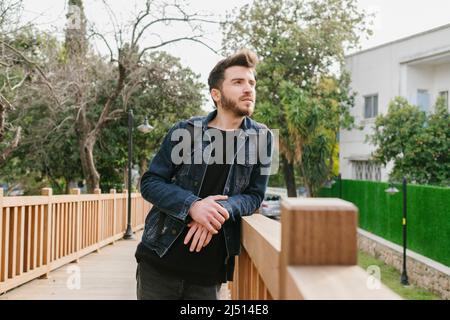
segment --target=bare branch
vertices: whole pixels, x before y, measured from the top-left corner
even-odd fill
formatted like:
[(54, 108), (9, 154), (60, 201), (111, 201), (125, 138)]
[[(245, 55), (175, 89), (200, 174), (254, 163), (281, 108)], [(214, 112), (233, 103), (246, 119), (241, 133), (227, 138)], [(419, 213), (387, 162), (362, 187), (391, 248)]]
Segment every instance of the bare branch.
[(171, 22), (175, 21), (184, 22), (201, 22), (214, 23), (218, 23), (220, 22), (205, 19), (193, 18), (191, 17), (195, 15), (190, 15), (192, 16), (186, 16), (183, 18), (167, 18), (167, 17), (159, 19), (154, 20), (143, 26), (135, 40), (135, 41), (131, 44), (136, 45), (139, 40), (142, 36), (145, 31), (151, 26), (157, 23), (164, 22)]
[(1, 155), (0, 153), (0, 166), (4, 164), (9, 156), (17, 147), (21, 138), (21, 132), (22, 128), (20, 127), (19, 126), (16, 130), (15, 136), (14, 138), (9, 145), (5, 150), (4, 149)]
[[(111, 8), (106, 2), (105, 0), (102, 1), (106, 8), (111, 22), (114, 30), (114, 36), (116, 43), (117, 47), (120, 48), (122, 44), (121, 39), (121, 29), (119, 28), (119, 24), (116, 16), (114, 12)], [(120, 35), (119, 37), (118, 39), (118, 35)]]
[(30, 74), (28, 71), (26, 74), (20, 82), (11, 88), (11, 91), (15, 91), (17, 89), (21, 87)]
[(67, 117), (60, 122), (59, 125), (55, 126), (52, 130), (50, 130), (46, 136), (45, 135), (44, 141), (46, 141), (50, 135), (54, 132), (58, 131), (66, 121), (71, 120), (73, 120), (73, 117), (71, 116), (69, 116)]
[(119, 72), (118, 81), (114, 91), (109, 97), (104, 106), (100, 116), (93, 130), (89, 132), (88, 136), (96, 138), (98, 134), (107, 122), (107, 118), (110, 112), (111, 108), (116, 101), (119, 95), (122, 91), (125, 84), (126, 71), (124, 66), (120, 62), (118, 70)]
[(121, 109), (117, 109), (113, 111), (109, 113), (109, 114), (105, 119), (106, 122), (119, 119), (126, 113), (125, 110)]
[(0, 40), (0, 42), (17, 55), (24, 61), (29, 65), (35, 68), (41, 76), (44, 81), (44, 83), (49, 89), (52, 94), (53, 99), (57, 102), (58, 106), (60, 104), (58, 99), (50, 82), (43, 71), (38, 64), (30, 60), (21, 52), (7, 43), (6, 41)]
[(0, 92), (0, 107), (5, 106), (9, 109), (13, 109), (12, 105)]
[(131, 43), (134, 44), (138, 42), (136, 41), (135, 43), (135, 35), (137, 28), (139, 24), (145, 17), (149, 15), (150, 11), (150, 1), (146, 1), (146, 7), (145, 11), (143, 11), (139, 12), (135, 22), (133, 25), (132, 32)]
[(7, 109), (11, 109), (12, 107), (8, 100), (0, 93), (0, 142), (2, 141), (5, 133), (6, 117), (6, 111)]
[(166, 41), (154, 46), (147, 47), (142, 50), (139, 56), (139, 61), (142, 57), (142, 56), (146, 51), (156, 49), (164, 46), (168, 44), (180, 41), (185, 40), (191, 41), (199, 43), (203, 45), (212, 51), (217, 54), (219, 54), (217, 51), (202, 41), (196, 38), (202, 38), (203, 36), (199, 35), (201, 36), (183, 37), (177, 38)]
[(114, 57), (113, 51), (111, 47), (106, 39), (103, 34), (100, 33), (95, 31), (93, 27), (90, 28), (90, 33), (91, 33), (87, 40), (89, 40), (91, 36), (95, 37), (96, 36), (100, 38), (104, 43), (108, 49), (110, 53), (110, 61), (113, 62), (117, 61)]

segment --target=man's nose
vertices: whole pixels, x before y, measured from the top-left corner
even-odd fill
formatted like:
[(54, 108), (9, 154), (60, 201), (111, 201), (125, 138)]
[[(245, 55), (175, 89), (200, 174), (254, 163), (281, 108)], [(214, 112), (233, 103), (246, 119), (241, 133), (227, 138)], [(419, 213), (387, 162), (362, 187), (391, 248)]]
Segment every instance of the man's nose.
[(249, 93), (253, 92), (253, 87), (250, 83), (246, 83), (246, 85), (244, 87), (244, 91), (245, 93)]

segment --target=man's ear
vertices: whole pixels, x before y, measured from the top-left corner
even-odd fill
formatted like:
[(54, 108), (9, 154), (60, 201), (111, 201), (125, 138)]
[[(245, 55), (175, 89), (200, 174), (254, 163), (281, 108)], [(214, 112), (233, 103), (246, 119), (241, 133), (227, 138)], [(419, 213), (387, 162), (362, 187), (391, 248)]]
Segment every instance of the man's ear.
[(216, 102), (220, 101), (221, 97), (221, 93), (220, 90), (219, 90), (215, 88), (212, 89), (211, 90), (211, 95), (214, 101)]

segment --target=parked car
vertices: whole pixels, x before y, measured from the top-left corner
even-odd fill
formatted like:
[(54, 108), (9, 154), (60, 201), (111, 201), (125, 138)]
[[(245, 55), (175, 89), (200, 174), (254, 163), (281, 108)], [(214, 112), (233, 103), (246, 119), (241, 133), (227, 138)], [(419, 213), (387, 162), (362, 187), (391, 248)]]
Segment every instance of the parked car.
[(276, 195), (266, 194), (265, 198), (262, 203), (260, 209), (260, 213), (270, 218), (275, 218), (275, 219), (279, 218), (281, 213), (280, 206), (280, 196)]
[(297, 191), (297, 196), (300, 197), (308, 197), (308, 193), (306, 188), (302, 186), (298, 188)]

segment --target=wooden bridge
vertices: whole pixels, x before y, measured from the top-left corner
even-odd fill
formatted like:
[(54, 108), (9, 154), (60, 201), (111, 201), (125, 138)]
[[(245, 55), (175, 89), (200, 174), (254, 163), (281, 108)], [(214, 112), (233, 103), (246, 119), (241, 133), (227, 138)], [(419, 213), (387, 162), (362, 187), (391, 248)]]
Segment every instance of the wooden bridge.
[[(52, 189), (42, 189), (42, 196), (6, 197), (0, 194), (0, 299), (135, 299), (135, 265), (134, 253), (144, 225), (145, 216), (152, 206), (137, 193), (132, 194), (132, 225), (136, 235), (135, 240), (121, 240), (126, 229), (127, 193), (116, 193), (114, 189), (108, 194), (101, 194), (99, 190), (89, 195), (80, 195), (79, 189), (73, 189), (70, 195), (52, 195)], [(223, 287), (221, 299), (401, 299), (383, 285), (372, 286), (374, 279), (357, 265), (357, 209), (353, 204), (337, 199), (300, 199), (284, 198), (282, 202), (282, 216), (281, 223), (258, 214), (243, 218), (242, 225), (242, 252), (236, 264), (235, 281)]]

